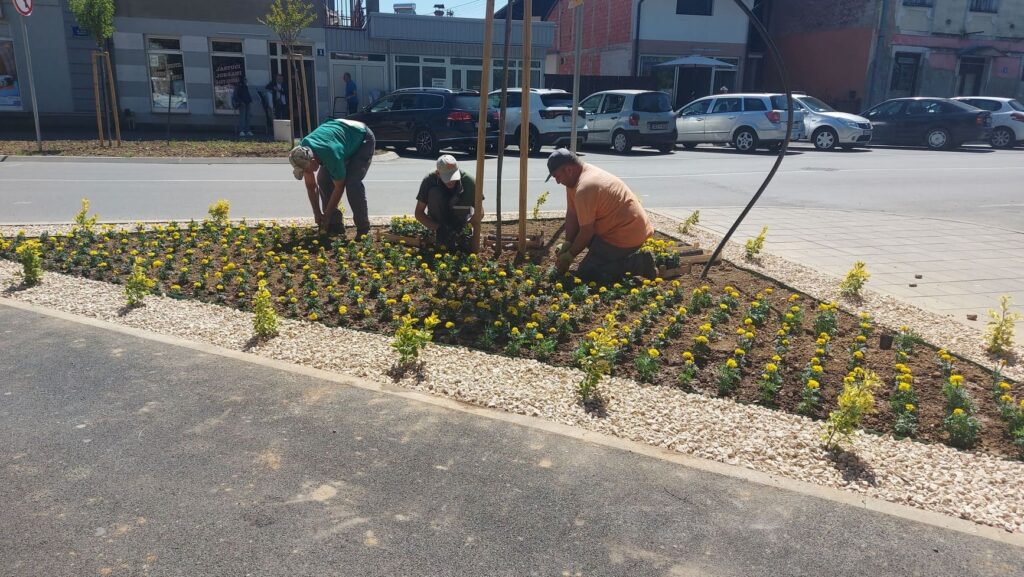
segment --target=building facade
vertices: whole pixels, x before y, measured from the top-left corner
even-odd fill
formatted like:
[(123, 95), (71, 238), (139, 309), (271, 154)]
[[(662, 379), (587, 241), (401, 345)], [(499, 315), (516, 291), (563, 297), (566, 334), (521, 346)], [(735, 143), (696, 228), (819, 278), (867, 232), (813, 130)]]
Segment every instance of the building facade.
[[(792, 87), (817, 96), (843, 109), (861, 110), (889, 98), (920, 95), (942, 97), (985, 94), (993, 96), (1024, 97), (1024, 0), (770, 0), (771, 32), (784, 57)], [(770, 83), (776, 90), (779, 86), (776, 74)]]
[[(673, 94), (677, 106), (724, 87), (732, 92), (741, 89), (748, 41), (748, 19), (733, 0), (587, 0), (583, 5), (584, 14), (581, 74), (611, 76), (655, 76), (659, 88)], [(549, 59), (548, 73), (572, 74), (574, 63), (574, 11), (571, 0), (558, 0), (550, 8), (544, 18), (557, 24), (555, 41)], [(656, 65), (677, 58), (695, 54), (706, 56), (730, 64), (735, 68), (663, 68)], [(754, 0), (743, 0), (750, 7)]]
[[(138, 126), (158, 127), (170, 124), (179, 129), (230, 132), (237, 124), (237, 114), (231, 103), (232, 87), (244, 75), (254, 97), (252, 127), (259, 133), (264, 115), (261, 91), (277, 74), (285, 72), (289, 49), (258, 19), (267, 13), (272, 0), (176, 0), (118, 0), (114, 24), (115, 33), (110, 46), (120, 114), (128, 110)], [(300, 34), (293, 54), (301, 59), (313, 123), (347, 113), (342, 76), (348, 71), (356, 82), (361, 103), (368, 104), (374, 97), (401, 87), (424, 86), (481, 89), (484, 20), (380, 13), (377, 0), (313, 0), (317, 20)], [(28, 21), (41, 121), (47, 127), (96, 126), (91, 62), (95, 44), (67, 8), (67, 0), (37, 0), (35, 12)], [(0, 19), (0, 128), (23, 128), (31, 125), (31, 110), (19, 17), (5, 2)], [(534, 22), (531, 70), (534, 86), (543, 86), (542, 64), (553, 39), (554, 23)], [(515, 23), (511, 39), (513, 85), (517, 85), (522, 63), (522, 22)], [(505, 24), (495, 22), (493, 54), (500, 56)], [(501, 59), (496, 57), (494, 78), (500, 78)]]

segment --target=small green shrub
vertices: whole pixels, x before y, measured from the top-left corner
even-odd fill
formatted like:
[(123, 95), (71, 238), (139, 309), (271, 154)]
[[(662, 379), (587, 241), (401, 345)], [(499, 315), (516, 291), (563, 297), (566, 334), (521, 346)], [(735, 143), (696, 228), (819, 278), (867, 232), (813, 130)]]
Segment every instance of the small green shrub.
[(156, 281), (148, 277), (143, 267), (137, 263), (133, 265), (132, 273), (127, 279), (125, 283), (124, 293), (128, 307), (133, 308), (143, 305), (145, 296), (149, 294), (156, 285)]
[(868, 281), (870, 274), (866, 269), (866, 264), (862, 261), (856, 261), (840, 285), (840, 290), (843, 295), (852, 298), (859, 298), (862, 289)]
[(874, 394), (881, 384), (875, 373), (856, 367), (844, 380), (844, 388), (837, 401), (837, 409), (831, 412), (825, 425), (822, 437), (828, 450), (834, 450), (838, 448), (840, 441), (849, 437), (860, 425), (865, 415), (876, 412)]
[(694, 210), (683, 222), (679, 224), (677, 229), (680, 234), (688, 234), (691, 227), (699, 223), (700, 215), (699, 210)]
[(423, 328), (414, 327), (420, 321), (410, 315), (403, 316), (400, 320), (400, 324), (390, 345), (397, 350), (400, 356), (398, 363), (398, 368), (406, 368), (416, 361), (420, 352), (433, 338), (433, 328), (440, 322), (435, 313), (423, 320)]
[(208, 213), (210, 221), (219, 226), (224, 226), (228, 223), (230, 207), (229, 201), (222, 199), (220, 199), (208, 207)]
[(86, 198), (81, 199), (81, 209), (76, 215), (74, 219), (74, 224), (72, 228), (73, 232), (81, 231), (87, 233), (93, 233), (98, 219), (98, 215), (94, 214), (89, 218), (88, 213), (90, 206), (90, 201)]
[(253, 299), (253, 308), (254, 312), (253, 325), (254, 332), (257, 337), (263, 339), (272, 337), (277, 335), (279, 322), (277, 314), (272, 304), (270, 291), (266, 287), (266, 280), (259, 280), (258, 287)]
[(761, 230), (757, 237), (747, 240), (745, 246), (745, 258), (749, 261), (755, 260), (759, 256), (763, 249), (768, 228), (766, 224)]
[(534, 220), (540, 219), (539, 218), (540, 213), (543, 206), (548, 200), (549, 192), (544, 190), (537, 198), (534, 206), (532, 210), (532, 216)]
[(22, 266), (22, 275), (24, 284), (28, 286), (33, 286), (41, 282), (42, 274), (42, 246), (39, 240), (35, 239), (29, 239), (19, 244), (15, 250), (20, 262)]
[(985, 337), (986, 349), (991, 353), (998, 356), (1006, 356), (1011, 354), (1014, 344), (1015, 322), (1024, 318), (1021, 314), (1011, 311), (1012, 305), (1012, 300), (1010, 296), (1004, 294), (1000, 299), (1000, 311), (992, 310), (988, 311), (990, 319)]

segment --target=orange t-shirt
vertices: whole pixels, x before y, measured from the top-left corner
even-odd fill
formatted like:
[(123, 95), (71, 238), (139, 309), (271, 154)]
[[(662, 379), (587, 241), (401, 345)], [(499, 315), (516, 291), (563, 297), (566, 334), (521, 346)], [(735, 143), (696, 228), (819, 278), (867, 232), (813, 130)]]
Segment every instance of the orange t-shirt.
[(597, 167), (585, 163), (576, 188), (567, 188), (567, 202), (569, 209), (575, 211), (580, 226), (594, 225), (595, 236), (610, 244), (619, 248), (632, 248), (641, 246), (646, 239), (652, 236), (654, 231), (638, 198), (621, 179)]

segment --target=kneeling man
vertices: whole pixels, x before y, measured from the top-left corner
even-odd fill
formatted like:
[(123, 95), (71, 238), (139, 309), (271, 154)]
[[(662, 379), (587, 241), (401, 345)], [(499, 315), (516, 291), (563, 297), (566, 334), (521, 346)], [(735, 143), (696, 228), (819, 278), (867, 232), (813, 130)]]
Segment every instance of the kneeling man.
[(456, 159), (450, 155), (443, 155), (438, 158), (435, 171), (427, 175), (421, 183), (417, 197), (415, 216), (417, 220), (427, 228), (435, 233), (437, 246), (469, 253), (471, 237), (467, 235), (466, 224), (472, 224), (475, 206), (476, 185), (473, 177), (459, 169)]
[(569, 150), (562, 148), (552, 152), (547, 162), (549, 172), (548, 181), (553, 176), (567, 190), (567, 208), (565, 220), (565, 230), (567, 242), (563, 243), (557, 255), (557, 271), (564, 275), (577, 255), (586, 249), (588, 253), (578, 267), (577, 274), (582, 280), (608, 284), (620, 280), (628, 273), (653, 279), (657, 272), (652, 254), (639, 250), (645, 241), (653, 235), (653, 228), (636, 195), (617, 177), (593, 165), (584, 162)]

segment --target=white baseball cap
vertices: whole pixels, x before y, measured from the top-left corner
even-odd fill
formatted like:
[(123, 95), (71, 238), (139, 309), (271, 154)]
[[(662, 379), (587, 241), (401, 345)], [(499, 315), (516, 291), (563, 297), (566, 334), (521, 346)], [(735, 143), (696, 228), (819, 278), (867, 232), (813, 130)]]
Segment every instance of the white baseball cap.
[(438, 174), (442, 181), (447, 184), (453, 181), (457, 181), (461, 180), (461, 174), (456, 159), (451, 155), (443, 155), (438, 158), (436, 166)]

